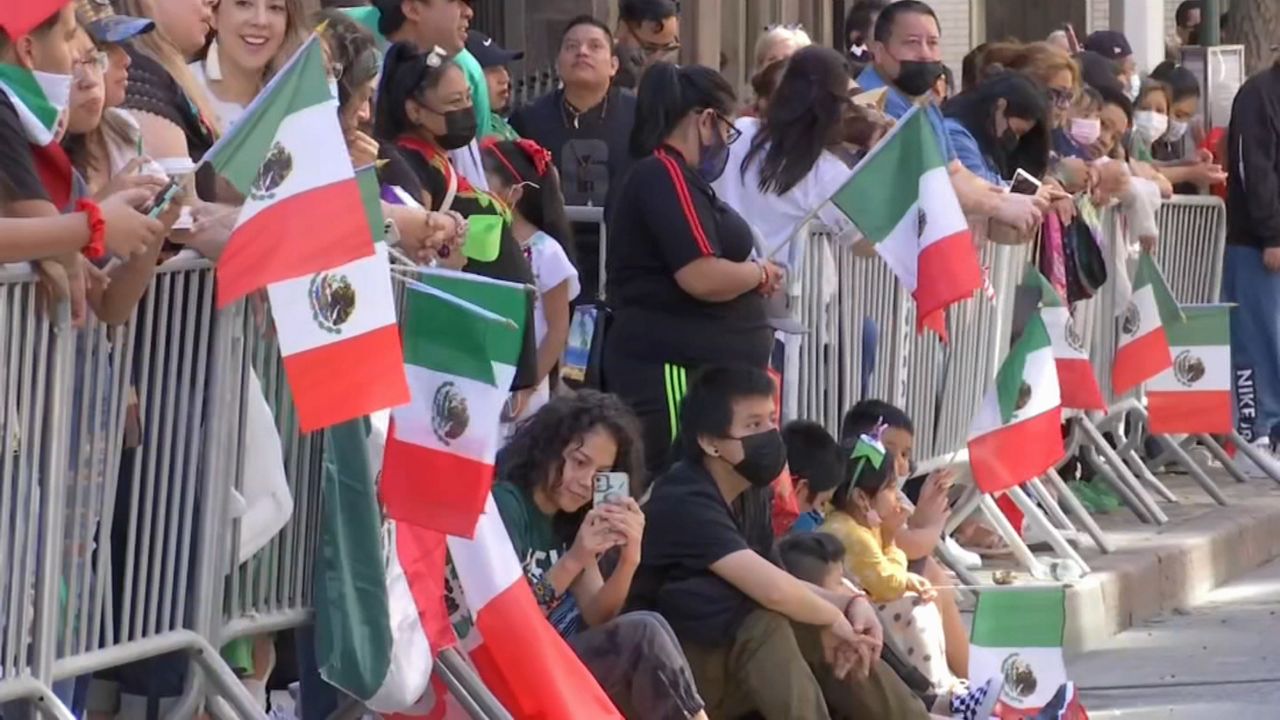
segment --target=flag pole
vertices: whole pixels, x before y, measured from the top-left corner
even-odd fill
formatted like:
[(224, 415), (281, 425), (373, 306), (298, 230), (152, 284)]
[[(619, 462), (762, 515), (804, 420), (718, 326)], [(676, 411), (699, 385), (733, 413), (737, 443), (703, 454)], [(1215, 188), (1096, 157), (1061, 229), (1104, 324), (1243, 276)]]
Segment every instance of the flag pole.
[(771, 251), (765, 259), (771, 262), (782, 249), (786, 248), (794, 239), (818, 214), (825, 206), (833, 201), (835, 197), (864, 166), (881, 152), (891, 138), (895, 136), (905, 125), (907, 121), (920, 111), (926, 101), (922, 99), (916, 101), (912, 108), (900, 120), (896, 121), (893, 127), (851, 170), (847, 178), (821, 202), (806, 214), (784, 241)]

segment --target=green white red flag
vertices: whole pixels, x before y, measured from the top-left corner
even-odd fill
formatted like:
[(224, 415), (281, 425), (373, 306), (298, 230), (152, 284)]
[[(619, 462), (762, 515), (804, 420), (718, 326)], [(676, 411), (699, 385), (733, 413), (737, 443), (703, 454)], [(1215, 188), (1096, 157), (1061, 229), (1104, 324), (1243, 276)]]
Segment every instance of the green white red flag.
[(60, 116), (59, 110), (50, 102), (31, 70), (15, 65), (0, 63), (0, 91), (6, 95), (12, 104), (22, 126), (26, 138), (29, 143), (36, 146), (46, 146), (53, 142), (57, 133)]
[(202, 160), (246, 197), (233, 232), (217, 264), (217, 306), (223, 307), (253, 291), (277, 282), (321, 272), (371, 254), (373, 236), (366, 220), (362, 198), (339, 122), (337, 102), (329, 90), (327, 64), (318, 36), (313, 35), (259, 95), (234, 127), (207, 152)]
[(1065, 453), (1061, 431), (1060, 395), (1054, 354), (1044, 321), (1037, 315), (1033, 315), (998, 372), (994, 385), (983, 400), (972, 422), (968, 445), (971, 469), (976, 486), (985, 493), (997, 493), (1022, 484), (1044, 473), (1062, 458)]
[(1060, 391), (1061, 407), (1082, 410), (1105, 410), (1106, 406), (1095, 372), (1086, 350), (1084, 339), (1078, 330), (1073, 316), (1057, 291), (1035, 267), (1029, 265), (1024, 277), (1023, 284), (1040, 292), (1041, 304), (1040, 315), (1044, 322), (1051, 341)]
[(967, 221), (952, 186), (942, 142), (924, 109), (917, 107), (908, 112), (887, 136), (860, 162), (847, 182), (831, 199), (854, 223), (916, 300), (919, 330), (928, 327), (946, 339), (945, 308), (970, 296), (983, 286), (983, 275)]
[[(276, 282), (267, 288), (283, 362), (302, 432), (310, 432), (408, 402), (409, 397), (391, 282), (388, 249), (382, 241), (369, 246), (370, 253), (363, 258), (312, 275)], [(382, 217), (376, 173), (371, 165), (357, 174), (365, 202), (363, 212), (371, 232), (382, 238)]]
[(1062, 649), (1065, 624), (1065, 591), (1060, 587), (1007, 590), (988, 590), (979, 595), (971, 635), (969, 677), (977, 685), (993, 677), (1002, 679), (1000, 700), (996, 706), (995, 717), (1004, 720), (1042, 719), (1049, 717), (1059, 720), (1087, 720), (1088, 716), (1068, 678)]
[(531, 300), (528, 287), (468, 274), (436, 271), (421, 273), (422, 285), (410, 285), (406, 293), (403, 332), (405, 367), (412, 397), (408, 404), (394, 409), (384, 459), (380, 493), (389, 518), (453, 535), (471, 537), (493, 482), (493, 463), (502, 439), (500, 422), (523, 343), (524, 325)]
[(1182, 305), (1185, 321), (1167, 326), (1166, 331), (1173, 361), (1171, 367), (1147, 382), (1146, 393), (1150, 432), (1161, 434), (1203, 434), (1227, 433), (1232, 430), (1231, 382), (1230, 305)]
[(1112, 379), (1113, 393), (1118, 396), (1126, 393), (1171, 367), (1172, 361), (1166, 328), (1183, 320), (1182, 314), (1159, 269), (1148, 254), (1142, 253), (1134, 279), (1132, 295), (1127, 305), (1119, 314), (1119, 338), (1113, 366)]

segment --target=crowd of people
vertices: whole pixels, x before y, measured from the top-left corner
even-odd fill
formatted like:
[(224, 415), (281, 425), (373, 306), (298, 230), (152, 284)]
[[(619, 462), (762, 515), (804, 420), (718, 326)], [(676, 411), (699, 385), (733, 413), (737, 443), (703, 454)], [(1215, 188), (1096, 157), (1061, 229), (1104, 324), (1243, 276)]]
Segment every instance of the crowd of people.
[[(678, 7), (670, 0), (620, 0), (615, 26), (587, 14), (565, 24), (558, 39), (557, 90), (513, 108), (511, 65), (522, 57), (471, 28), (475, 10), (469, 0), (75, 0), (28, 28), (0, 27), (0, 262), (35, 262), (49, 292), (71, 303), (73, 320), (120, 324), (132, 317), (158, 266), (181, 252), (217, 260), (245, 199), (200, 162), (317, 26), (324, 45), (335, 105), (353, 167), (376, 166), (380, 183), (405, 202), (382, 201), (398, 249), (414, 261), (534, 286), (537, 296), (508, 405), (493, 497), (545, 616), (628, 718), (989, 717), (1002, 680), (969, 677), (968, 638), (950, 573), (932, 558), (941, 542), (970, 564), (1002, 549), (992, 530), (972, 521), (945, 535), (954, 476), (949, 470), (915, 478), (913, 421), (900, 408), (869, 398), (848, 411), (837, 436), (804, 418), (781, 422), (782, 387), (794, 345), (781, 349), (779, 299), (805, 291), (787, 277), (805, 250), (795, 239), (815, 217), (863, 256), (876, 254), (845, 215), (827, 202), (858, 162), (914, 107), (924, 107), (948, 163), (949, 179), (979, 243), (1034, 244), (1041, 271), (1070, 303), (1096, 290), (1054, 237), (1080, 226), (1113, 268), (1160, 243), (1155, 211), (1174, 193), (1229, 192), (1233, 209), (1226, 292), (1260, 318), (1275, 305), (1250, 289), (1279, 267), (1275, 212), (1251, 198), (1276, 189), (1275, 130), (1233, 126), (1229, 148), (1197, 120), (1202, 92), (1195, 75), (1172, 59), (1144, 72), (1121, 32), (985, 43), (965, 56), (959, 89), (941, 56), (943, 27), (932, 7), (918, 0), (858, 0), (845, 21), (847, 48), (820, 47), (801, 27), (771, 26), (758, 39), (750, 88), (737, 88), (714, 68), (676, 64), (681, 50)], [(66, 690), (68, 704), (95, 717), (151, 717), (182, 692), (186, 663), (169, 657), (135, 672), (109, 673)], [(559, 375), (577, 309), (599, 310), (597, 388), (571, 387)], [(1123, 206), (1138, 242), (1098, 245), (1100, 208)], [(319, 678), (303, 674), (302, 717), (323, 717), (335, 700)], [(629, 493), (618, 503), (592, 504), (597, 473), (626, 473)], [(241, 670), (247, 682), (267, 683), (271, 638), (259, 638)], [(569, 222), (566, 206), (603, 206), (607, 232)], [(1179, 42), (1196, 43), (1199, 5), (1178, 9)], [(1273, 321), (1248, 341), (1266, 358), (1279, 348)], [(1275, 80), (1245, 94), (1261, 111), (1275, 107)], [(172, 179), (181, 189), (180, 202), (151, 205)], [(1029, 192), (1007, 191), (1021, 175), (1035, 181)], [(607, 243), (604, 284), (597, 269)]]

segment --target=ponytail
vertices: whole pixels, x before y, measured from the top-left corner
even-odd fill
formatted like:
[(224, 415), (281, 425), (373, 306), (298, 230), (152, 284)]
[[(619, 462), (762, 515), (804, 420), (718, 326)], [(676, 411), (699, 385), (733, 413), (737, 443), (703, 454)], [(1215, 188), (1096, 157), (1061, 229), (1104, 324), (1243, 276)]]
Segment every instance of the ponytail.
[(382, 141), (393, 141), (413, 128), (414, 124), (408, 116), (406, 105), (408, 100), (421, 97), (422, 93), (437, 86), (447, 70), (454, 64), (440, 51), (421, 52), (414, 45), (406, 43), (394, 43), (387, 52), (377, 92), (375, 119), (375, 135)]
[(633, 156), (638, 158), (651, 154), (664, 143), (683, 119), (693, 110), (712, 109), (726, 116), (733, 115), (737, 100), (735, 91), (728, 81), (716, 71), (704, 66), (680, 66), (658, 61), (645, 72), (639, 88), (635, 123), (630, 140), (630, 149)]
[(500, 177), (505, 185), (512, 186), (524, 183), (523, 193), (515, 208), (519, 215), (543, 232), (558, 241), (576, 268), (576, 246), (571, 225), (567, 217), (557, 169), (549, 151), (531, 140), (503, 141), (490, 140), (481, 145), (485, 171)]

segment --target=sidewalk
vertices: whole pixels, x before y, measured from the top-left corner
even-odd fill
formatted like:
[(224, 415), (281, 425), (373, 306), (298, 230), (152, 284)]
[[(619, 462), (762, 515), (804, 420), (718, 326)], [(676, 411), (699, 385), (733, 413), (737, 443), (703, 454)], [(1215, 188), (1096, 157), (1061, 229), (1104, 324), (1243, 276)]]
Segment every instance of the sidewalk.
[[(1103, 556), (1082, 532), (1079, 550), (1093, 572), (1067, 587), (1067, 626), (1066, 651), (1071, 655), (1099, 648), (1120, 632), (1167, 612), (1181, 611), (1204, 600), (1212, 590), (1263, 565), (1280, 556), (1280, 485), (1266, 479), (1240, 484), (1218, 469), (1209, 472), (1232, 504), (1223, 508), (1215, 504), (1185, 475), (1161, 475), (1162, 479), (1179, 498), (1182, 504), (1161, 504), (1171, 521), (1163, 527), (1143, 525), (1125, 508), (1096, 518), (1115, 543), (1115, 553)], [(988, 583), (993, 572), (1006, 567), (1018, 573), (1015, 585), (1038, 584), (1010, 560), (989, 560), (978, 574)]]

